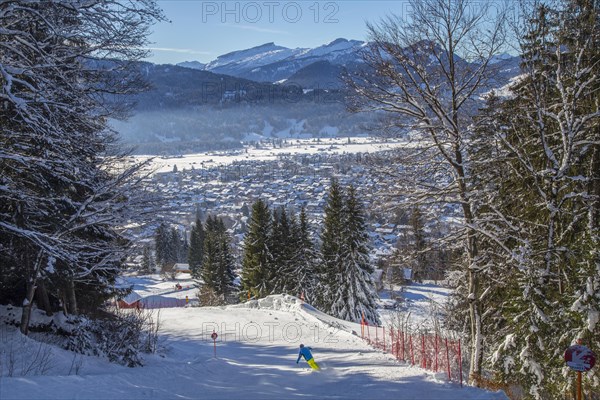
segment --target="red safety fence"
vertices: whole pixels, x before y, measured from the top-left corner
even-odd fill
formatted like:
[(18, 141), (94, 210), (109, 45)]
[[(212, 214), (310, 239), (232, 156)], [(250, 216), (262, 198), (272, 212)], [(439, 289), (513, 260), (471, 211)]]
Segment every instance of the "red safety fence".
[(451, 339), (440, 334), (412, 332), (397, 328), (373, 326), (361, 322), (361, 337), (374, 347), (393, 355), (398, 360), (435, 372), (445, 372), (449, 381), (456, 381), (463, 385), (463, 377), (461, 340)]

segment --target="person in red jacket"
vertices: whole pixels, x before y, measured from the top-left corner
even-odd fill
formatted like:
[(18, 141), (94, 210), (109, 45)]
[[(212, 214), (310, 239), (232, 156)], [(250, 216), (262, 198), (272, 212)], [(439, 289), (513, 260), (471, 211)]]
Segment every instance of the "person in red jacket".
[(303, 357), (313, 370), (320, 370), (320, 368), (316, 362), (315, 362), (311, 352), (310, 350), (313, 350), (309, 347), (306, 347), (302, 344), (300, 344), (299, 355), (297, 360), (296, 363), (298, 363), (302, 357)]

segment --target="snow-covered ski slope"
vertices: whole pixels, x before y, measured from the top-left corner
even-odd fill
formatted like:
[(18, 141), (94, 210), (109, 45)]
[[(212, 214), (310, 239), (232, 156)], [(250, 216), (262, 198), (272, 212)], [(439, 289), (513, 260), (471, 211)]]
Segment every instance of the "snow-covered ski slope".
[[(486, 400), (507, 399), (503, 393), (494, 393), (443, 381), (443, 375), (437, 378), (431, 373), (395, 361), (391, 356), (371, 348), (351, 331), (360, 333), (360, 326), (333, 318), (320, 312), (291, 296), (280, 295), (229, 307), (164, 309), (160, 310), (161, 330), (161, 342), (165, 349), (162, 355), (147, 357), (145, 367), (128, 368), (100, 362), (91, 356), (85, 358), (79, 375), (66, 375), (73, 356), (59, 349), (53, 349), (56, 363), (65, 363), (62, 376), (57, 366), (50, 375), (0, 379), (0, 399), (279, 399), (308, 398), (331, 399), (413, 399), (417, 400), (476, 399)], [(299, 343), (312, 347), (315, 359), (323, 369), (319, 372), (312, 372), (303, 360), (296, 364)], [(216, 342), (217, 359), (213, 357), (213, 342), (210, 336), (214, 330), (219, 335)]]

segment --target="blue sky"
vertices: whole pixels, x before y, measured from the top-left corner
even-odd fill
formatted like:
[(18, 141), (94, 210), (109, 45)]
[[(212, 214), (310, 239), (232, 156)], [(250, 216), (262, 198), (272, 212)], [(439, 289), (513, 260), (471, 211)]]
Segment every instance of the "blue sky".
[(402, 14), (408, 3), (402, 1), (379, 1), (357, 0), (327, 1), (304, 0), (290, 1), (267, 0), (247, 1), (161, 0), (157, 2), (170, 21), (155, 25), (150, 36), (152, 56), (147, 60), (156, 63), (175, 63), (194, 60), (208, 62), (223, 54), (236, 50), (244, 49), (271, 42), (290, 48), (303, 47), (315, 47), (332, 41), (341, 37), (349, 39), (366, 40), (365, 21), (375, 22), (391, 12)]

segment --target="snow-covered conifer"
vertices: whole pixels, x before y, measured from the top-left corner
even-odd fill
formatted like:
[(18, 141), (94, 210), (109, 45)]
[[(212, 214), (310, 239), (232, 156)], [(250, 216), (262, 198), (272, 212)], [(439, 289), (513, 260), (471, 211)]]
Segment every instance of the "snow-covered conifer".
[(248, 294), (253, 297), (264, 297), (272, 293), (274, 275), (271, 250), (272, 246), (271, 240), (272, 222), (271, 213), (268, 206), (263, 200), (259, 199), (252, 205), (251, 215), (246, 234), (244, 238), (242, 268), (242, 279), (243, 299)]

